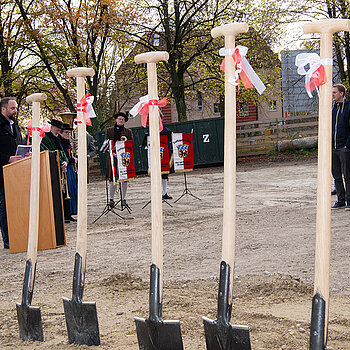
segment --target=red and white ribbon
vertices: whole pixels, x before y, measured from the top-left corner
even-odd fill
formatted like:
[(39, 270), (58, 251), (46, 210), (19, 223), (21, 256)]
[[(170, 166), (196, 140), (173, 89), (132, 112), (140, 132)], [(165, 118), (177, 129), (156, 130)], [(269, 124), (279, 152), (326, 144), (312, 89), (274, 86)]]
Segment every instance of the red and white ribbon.
[[(301, 53), (296, 56), (295, 65), (298, 67), (297, 72), (301, 75), (305, 75), (305, 84), (304, 86), (307, 92), (309, 97), (312, 98), (312, 91), (316, 90), (319, 96), (318, 87), (326, 83), (327, 82), (327, 78), (325, 70), (324, 65), (332, 65), (333, 61), (332, 59), (320, 59), (320, 56), (316, 53)], [(306, 72), (305, 67), (305, 66), (309, 65), (309, 68)]]
[[(266, 88), (266, 87), (254, 70), (245, 57), (247, 53), (248, 49), (247, 47), (238, 45), (235, 49), (231, 49), (221, 48), (218, 53), (222, 56), (229, 55), (233, 57), (236, 65), (236, 69), (234, 78), (231, 78), (227, 81), (233, 85), (239, 86), (239, 78), (240, 78), (245, 88), (251, 88), (255, 87), (259, 94), (262, 94)], [(225, 71), (225, 58), (220, 65), (221, 70)]]
[(32, 135), (32, 132), (35, 131), (39, 131), (40, 135), (41, 139), (42, 138), (45, 136), (45, 132), (46, 132), (50, 131), (50, 127), (47, 125), (46, 125), (42, 127), (32, 127), (32, 122), (33, 121), (29, 120), (27, 126), (27, 128), (29, 132), (27, 139), (27, 145), (29, 145), (30, 144), (29, 139)]
[(114, 164), (113, 147), (113, 141), (111, 140), (109, 140), (109, 153), (111, 166), (112, 174), (113, 183), (115, 186), (116, 182), (115, 168)]
[[(167, 105), (167, 99), (165, 96), (163, 99), (159, 100), (155, 99), (151, 100), (149, 100), (148, 95), (147, 95), (140, 98), (138, 103), (128, 112), (134, 117), (138, 114), (140, 114), (141, 118), (141, 125), (144, 127), (148, 126), (147, 125), (147, 121), (149, 113), (149, 106), (151, 105), (161, 107), (163, 107)], [(159, 114), (159, 131), (163, 131), (163, 124), (161, 118)], [(158, 110), (158, 115), (159, 113), (159, 108)]]
[[(92, 105), (94, 100), (94, 95), (93, 97), (90, 93), (86, 93), (81, 99), (79, 103), (77, 103), (77, 111), (79, 112), (83, 112), (84, 120), (85, 120), (85, 124), (91, 126), (92, 124), (90, 119), (92, 118), (96, 118), (96, 115)], [(77, 123), (82, 123), (82, 121), (77, 119)]]

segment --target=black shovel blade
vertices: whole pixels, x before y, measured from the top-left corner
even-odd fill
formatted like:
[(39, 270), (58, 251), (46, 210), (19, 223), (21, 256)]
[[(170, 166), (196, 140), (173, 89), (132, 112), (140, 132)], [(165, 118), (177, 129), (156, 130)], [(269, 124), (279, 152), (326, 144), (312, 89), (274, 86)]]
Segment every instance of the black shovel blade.
[(207, 350), (251, 350), (250, 338), (249, 333), (249, 327), (245, 326), (226, 324), (225, 323), (216, 321), (203, 317), (203, 320), (205, 333)]
[(82, 302), (78, 302), (74, 300), (70, 300), (66, 298), (63, 298), (64, 309), (67, 328), (68, 334), (68, 339), (70, 344), (72, 343), (82, 345), (100, 345), (100, 339), (98, 322), (96, 304), (94, 303)]
[(17, 315), (19, 327), (20, 336), (22, 340), (27, 340), (44, 341), (43, 330), (40, 307), (29, 306), (17, 303), (16, 302)]
[(135, 320), (138, 340), (140, 350), (183, 350), (183, 345), (181, 333), (180, 322), (175, 320), (157, 321), (152, 321), (149, 319), (143, 319), (135, 317), (134, 320)]

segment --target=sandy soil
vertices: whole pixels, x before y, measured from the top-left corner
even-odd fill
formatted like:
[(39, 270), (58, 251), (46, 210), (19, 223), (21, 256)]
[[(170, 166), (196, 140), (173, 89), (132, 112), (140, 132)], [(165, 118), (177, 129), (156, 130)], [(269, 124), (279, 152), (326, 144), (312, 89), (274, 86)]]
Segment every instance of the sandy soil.
[[(238, 165), (237, 178), (236, 272), (234, 302), (231, 323), (249, 325), (252, 349), (308, 349), (309, 327), (313, 288), (316, 203), (316, 164), (313, 160), (308, 163), (268, 164), (256, 166)], [(133, 210), (132, 214), (118, 211), (126, 220), (110, 213), (93, 223), (105, 206), (105, 182), (97, 178), (88, 185), (88, 248), (86, 282), (84, 301), (96, 301), (101, 335), (101, 349), (138, 349), (137, 340), (133, 316), (148, 317), (148, 285), (151, 254), (151, 237), (150, 206), (140, 209), (150, 198), (150, 178), (141, 175), (131, 182), (128, 191), (128, 202)], [(218, 277), (221, 251), (223, 182), (223, 167), (198, 169), (187, 175), (188, 187), (201, 201), (188, 194), (176, 203), (169, 201), (173, 207), (163, 204), (164, 224), (164, 286), (163, 319), (180, 319), (185, 350), (205, 349), (205, 340), (201, 316), (216, 319)], [(4, 249), (0, 249), (1, 278), (0, 309), (0, 349), (60, 349), (85, 348), (68, 344), (61, 296), (70, 297), (74, 262), (76, 225), (72, 223), (66, 226), (67, 245), (53, 250), (39, 251), (36, 282), (32, 305), (41, 307), (43, 319), (45, 343), (23, 342), (19, 337), (15, 305), (21, 298), (26, 253), (11, 254)], [(332, 212), (331, 293), (328, 349), (350, 349), (350, 298), (349, 262), (350, 242), (348, 238), (349, 212), (341, 211)], [(183, 174), (170, 175), (169, 192), (177, 200), (184, 188)]]

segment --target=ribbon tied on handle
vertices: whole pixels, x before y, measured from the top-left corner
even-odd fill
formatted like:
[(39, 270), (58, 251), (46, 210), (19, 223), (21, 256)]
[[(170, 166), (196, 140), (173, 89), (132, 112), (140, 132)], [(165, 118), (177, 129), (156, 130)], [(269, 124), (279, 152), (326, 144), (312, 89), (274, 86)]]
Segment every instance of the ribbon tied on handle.
[(38, 131), (40, 132), (40, 136), (42, 139), (45, 135), (45, 132), (48, 132), (50, 129), (51, 128), (47, 125), (46, 125), (42, 127), (32, 127), (32, 120), (28, 121), (27, 128), (29, 132), (28, 134), (27, 141), (27, 145), (31, 144), (30, 143), (29, 139), (32, 135), (32, 132), (34, 131)]
[[(144, 127), (148, 126), (147, 125), (147, 121), (149, 113), (149, 106), (151, 105), (161, 107), (163, 107), (167, 105), (167, 99), (165, 96), (163, 99), (159, 100), (155, 99), (151, 100), (150, 101), (148, 95), (147, 95), (140, 98), (138, 103), (128, 112), (134, 117), (138, 114), (140, 114), (141, 118), (141, 125)], [(159, 114), (159, 131), (161, 132), (163, 129), (163, 124), (161, 118)], [(159, 108), (158, 110), (158, 115), (159, 113)]]
[[(79, 112), (83, 112), (84, 120), (86, 125), (91, 126), (92, 124), (90, 119), (92, 118), (96, 118), (96, 115), (92, 105), (94, 100), (94, 95), (93, 97), (90, 93), (86, 93), (81, 99), (79, 103), (77, 103), (77, 111)], [(77, 119), (77, 123), (82, 123), (82, 121), (78, 120)]]
[[(312, 91), (316, 90), (319, 96), (318, 87), (325, 84), (327, 82), (327, 78), (325, 70), (324, 65), (332, 65), (332, 59), (325, 59), (321, 60), (319, 55), (316, 53), (301, 53), (296, 56), (295, 65), (298, 67), (297, 72), (301, 75), (305, 75), (305, 84), (304, 86), (307, 92), (309, 97), (312, 98)], [(309, 65), (309, 69), (305, 71), (305, 66)]]
[[(239, 78), (240, 78), (245, 88), (251, 88), (255, 87), (260, 95), (265, 91), (266, 87), (256, 73), (245, 57), (248, 51), (248, 48), (244, 46), (239, 45), (234, 49), (228, 49), (222, 48), (218, 51), (221, 56), (225, 56), (229, 55), (232, 56), (235, 62), (236, 66), (235, 74), (234, 78), (231, 78), (227, 81), (232, 84), (239, 87)], [(225, 58), (221, 64), (220, 69), (225, 71)]]

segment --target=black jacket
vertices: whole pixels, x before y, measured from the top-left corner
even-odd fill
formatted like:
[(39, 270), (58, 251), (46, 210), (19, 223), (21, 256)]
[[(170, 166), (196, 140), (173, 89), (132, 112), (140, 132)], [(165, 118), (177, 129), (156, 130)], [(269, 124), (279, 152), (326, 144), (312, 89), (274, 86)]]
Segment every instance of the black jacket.
[(22, 144), (22, 138), (18, 124), (15, 121), (12, 125), (13, 131), (12, 133), (9, 121), (0, 113), (0, 188), (4, 189), (3, 174), (3, 166), (7, 164), (9, 160), (10, 156), (15, 155), (18, 144)]
[(334, 103), (332, 111), (332, 149), (339, 149), (345, 147), (350, 148), (350, 128), (349, 124), (350, 118), (350, 101), (344, 100), (344, 103)]

